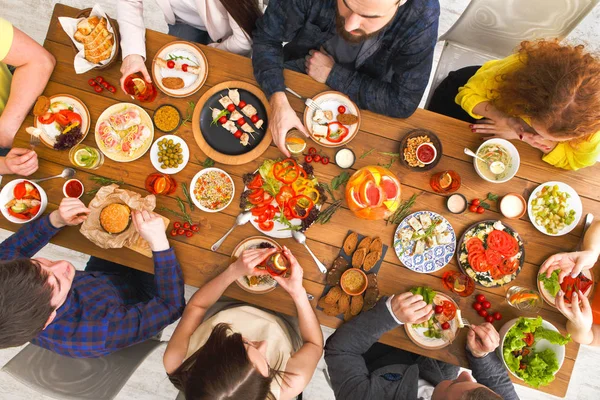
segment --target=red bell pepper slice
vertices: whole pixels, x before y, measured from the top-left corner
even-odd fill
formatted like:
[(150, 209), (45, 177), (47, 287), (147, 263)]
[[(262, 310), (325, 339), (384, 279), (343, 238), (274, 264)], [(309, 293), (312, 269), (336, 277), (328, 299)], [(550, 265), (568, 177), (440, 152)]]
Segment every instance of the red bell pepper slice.
[(308, 196), (304, 195), (298, 195), (289, 200), (288, 203), (293, 218), (297, 218), (302, 219), (307, 218), (308, 214), (314, 205), (314, 202)]
[(26, 188), (25, 181), (22, 181), (15, 186), (13, 190), (13, 194), (15, 198), (16, 199), (20, 200), (24, 198), (27, 194), (27, 190)]
[(15, 213), (9, 206), (7, 209), (7, 210), (9, 214), (10, 215), (16, 218), (26, 220), (31, 219), (27, 215)]
[(266, 205), (262, 207), (258, 206), (255, 206), (255, 207), (251, 209), (251, 214), (254, 216), (259, 216), (265, 213), (268, 207), (268, 205)]
[(337, 121), (333, 121), (328, 124), (328, 130), (326, 138), (331, 142), (338, 143), (342, 142), (349, 133), (349, 129)]
[(279, 205), (280, 206), (285, 207), (285, 206), (290, 199), (296, 196), (296, 194), (294, 190), (291, 186), (287, 185), (283, 185), (285, 186), (282, 186), (279, 192), (276, 197), (276, 200)]

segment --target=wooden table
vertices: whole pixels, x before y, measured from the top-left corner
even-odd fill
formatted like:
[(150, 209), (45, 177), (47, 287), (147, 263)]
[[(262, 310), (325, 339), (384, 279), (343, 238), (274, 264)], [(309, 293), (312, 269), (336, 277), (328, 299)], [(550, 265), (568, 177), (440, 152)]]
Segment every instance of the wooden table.
[[(524, 144), (515, 143), (521, 155), (521, 166), (516, 177), (506, 184), (493, 184), (485, 182), (476, 175), (470, 158), (463, 154), (463, 147), (474, 149), (480, 144), (480, 138), (470, 132), (466, 123), (419, 109), (412, 117), (402, 120), (363, 111), (361, 131), (348, 146), (359, 156), (372, 149), (376, 149), (367, 156), (357, 160), (354, 169), (373, 164), (387, 164), (390, 158), (377, 152), (398, 152), (399, 141), (407, 130), (421, 127), (435, 132), (443, 142), (444, 156), (437, 167), (427, 173), (410, 172), (397, 162), (390, 168), (402, 181), (402, 198), (420, 193), (414, 210), (431, 210), (442, 214), (450, 221), (459, 236), (467, 227), (483, 218), (503, 218), (494, 208), (483, 215), (468, 213), (457, 215), (446, 212), (445, 197), (430, 191), (429, 180), (432, 173), (447, 169), (457, 170), (462, 178), (461, 192), (469, 199), (485, 197), (488, 192), (502, 195), (508, 192), (522, 193), (525, 199), (538, 184), (552, 180), (566, 181), (577, 190), (582, 198), (584, 211), (600, 215), (600, 183), (595, 175), (599, 167), (592, 167), (574, 173), (554, 168), (542, 162), (538, 151)], [(239, 211), (238, 203), (243, 174), (255, 170), (265, 158), (275, 158), (282, 155), (272, 144), (262, 157), (246, 165), (238, 166), (217, 165), (231, 174), (238, 189), (233, 203), (222, 213), (208, 214), (195, 210), (193, 218), (207, 217), (211, 227), (190, 238), (175, 238), (171, 240), (181, 263), (186, 283), (200, 287), (227, 267), (234, 246), (244, 238), (259, 234), (250, 224), (236, 229), (216, 253), (209, 248), (232, 225)], [(427, 285), (437, 290), (443, 290), (441, 276), (446, 269), (457, 269), (455, 258), (446, 268), (433, 274), (424, 275), (412, 272), (401, 265), (391, 246), (395, 227), (382, 221), (365, 221), (357, 218), (343, 205), (329, 224), (312, 226), (307, 232), (308, 244), (327, 266), (338, 254), (341, 244), (349, 229), (371, 236), (380, 235), (389, 248), (379, 274), (380, 293), (384, 295), (403, 292), (416, 285)], [(115, 95), (105, 91), (98, 95), (87, 83), (87, 79), (100, 75), (118, 87), (120, 62), (105, 70), (76, 75), (73, 68), (73, 52), (70, 41), (58, 23), (57, 16), (75, 16), (80, 10), (56, 4), (44, 45), (56, 58), (57, 65), (45, 91), (46, 95), (68, 93), (81, 99), (89, 107), (93, 127), (101, 112), (114, 103), (132, 101), (120, 88)], [(536, 288), (536, 276), (540, 264), (552, 253), (574, 249), (582, 232), (582, 224), (569, 234), (556, 239), (537, 232), (526, 216), (519, 220), (510, 221), (510, 225), (520, 233), (526, 244), (526, 263), (514, 284)], [(170, 98), (160, 93), (154, 103), (141, 105), (151, 113), (162, 103), (175, 104), (185, 116), (188, 101), (197, 101), (206, 90), (222, 81), (239, 80), (256, 85), (249, 59), (201, 45), (208, 59), (209, 73), (205, 86), (194, 95), (184, 99)], [(61, 231), (51, 242), (79, 251), (152, 273), (152, 260), (126, 249), (107, 251), (96, 246), (81, 236), (76, 226)], [(147, 175), (154, 171), (147, 155), (134, 162), (125, 164), (107, 160), (98, 171), (79, 170), (77, 176), (89, 190), (97, 185), (89, 179), (95, 174), (126, 181), (125, 187), (146, 194), (143, 183)], [(440, 351), (427, 351), (413, 345), (401, 327), (385, 334), (381, 342), (468, 368), (465, 352), (466, 329), (462, 331), (454, 344)], [(225, 292), (228, 296), (263, 307), (293, 315), (295, 311), (293, 302), (280, 287), (266, 295), (252, 295), (233, 285)], [(315, 296), (314, 306), (324, 287), (325, 280), (305, 249), (290, 239), (280, 240), (295, 253), (304, 269), (306, 290)], [(566, 359), (552, 384), (539, 390), (559, 396), (565, 396), (579, 346), (571, 342), (566, 348)], [(68, 152), (58, 152), (40, 145), (37, 149), (41, 165), (34, 177), (56, 175), (69, 164)], [(189, 165), (174, 178), (179, 182), (189, 182), (201, 168), (198, 161), (205, 158), (192, 137), (191, 125), (187, 124), (178, 131), (189, 145), (192, 155)], [(306, 98), (325, 91), (327, 87), (302, 74), (285, 71), (286, 84)], [(495, 309), (503, 314), (503, 320), (493, 323), (499, 330), (504, 322), (519, 315), (503, 300), (508, 286), (488, 290), (478, 286), (475, 293), (485, 293)], [(149, 30), (146, 35), (147, 59), (151, 61), (158, 49), (176, 38)], [(62, 179), (41, 183), (49, 198), (48, 212), (55, 209), (62, 198)], [(342, 171), (336, 165), (316, 165), (315, 172), (321, 182), (328, 182)], [(455, 298), (467, 318), (475, 324), (483, 321), (471, 307), (474, 298)], [(551, 307), (547, 306), (539, 313), (565, 333), (565, 318)], [(29, 116), (15, 140), (15, 146), (28, 147), (28, 137), (23, 128), (32, 125), (33, 116)], [(342, 321), (317, 311), (320, 322), (330, 327), (338, 327)], [(175, 197), (158, 196), (158, 204), (176, 210)], [(300, 116), (304, 109), (303, 103), (295, 97), (289, 97), (292, 106)], [(19, 228), (2, 218), (0, 226), (13, 230)], [(95, 146), (93, 128), (84, 142)], [(323, 152), (332, 157), (335, 151), (323, 148)], [(86, 195), (82, 200), (87, 203), (92, 199)], [(180, 187), (175, 196), (183, 196)], [(5, 177), (5, 183), (15, 177)]]

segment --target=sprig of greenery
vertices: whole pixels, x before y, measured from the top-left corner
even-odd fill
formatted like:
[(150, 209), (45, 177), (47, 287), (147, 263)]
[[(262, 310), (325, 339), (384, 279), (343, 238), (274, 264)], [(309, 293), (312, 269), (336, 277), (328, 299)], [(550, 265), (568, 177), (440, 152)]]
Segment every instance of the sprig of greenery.
[(481, 201), (479, 205), (485, 209), (488, 210), (490, 209), (490, 204), (485, 201), (497, 201), (498, 199), (498, 195), (492, 194), (494, 193), (489, 192), (484, 200)]
[(94, 195), (99, 191), (101, 187), (110, 185), (112, 184), (123, 185), (126, 183), (125, 182), (121, 180), (117, 180), (100, 176), (94, 176), (90, 178), (90, 179), (95, 182), (101, 186), (90, 190), (84, 193), (87, 195)]
[(187, 212), (183, 213), (173, 210), (163, 206), (162, 206), (158, 208), (158, 211), (163, 211), (168, 212), (179, 217), (180, 219), (185, 221), (191, 224), (193, 224), (193, 220), (192, 219)]
[(212, 121), (210, 125), (217, 125), (219, 119), (224, 116), (229, 115), (230, 113), (227, 109), (223, 109)]
[(364, 152), (360, 157), (359, 155), (359, 159), (362, 159), (366, 157), (372, 153), (375, 149), (374, 148)]
[(328, 223), (332, 217), (337, 211), (341, 206), (342, 200), (336, 200), (326, 208), (320, 211), (320, 212), (315, 221), (323, 225), (324, 224)]
[(285, 216), (283, 207), (280, 207), (280, 211), (276, 217), (274, 217), (274, 221), (276, 221), (286, 226), (287, 227), (279, 230), (281, 231), (289, 230), (292, 231), (299, 231), (303, 228), (302, 227), (301, 225), (295, 225), (290, 222)]
[(342, 173), (332, 179), (331, 183), (331, 187), (333, 190), (337, 190), (340, 186), (345, 185), (348, 181), (350, 177), (350, 175), (347, 171), (343, 171)]
[(196, 159), (200, 164), (202, 166), (205, 168), (209, 168), (214, 166), (216, 162), (209, 157), (208, 157), (203, 161), (199, 159), (197, 155), (196, 154)]
[(318, 184), (330, 195), (332, 200), (334, 201), (336, 200), (335, 195), (330, 186), (326, 183), (323, 182)]
[(378, 165), (388, 169), (397, 161), (399, 157), (391, 157), (389, 163), (385, 164), (378, 163)]
[(409, 199), (404, 201), (392, 215), (386, 219), (386, 226), (388, 223), (397, 224), (401, 223), (409, 214), (419, 194), (413, 194)]
[(195, 61), (186, 56), (180, 56), (182, 55), (176, 56), (172, 55), (174, 54), (169, 54), (169, 57), (166, 59), (169, 60), (173, 60), (173, 61), (181, 59), (183, 60), (187, 60), (194, 64), (194, 66), (198, 66), (198, 63)]
[(186, 183), (184, 181), (182, 184), (183, 193), (186, 198), (188, 203), (191, 211), (193, 212), (195, 210), (195, 206), (192, 199)]
[(183, 126), (185, 125), (192, 120), (194, 108), (195, 108), (195, 104), (192, 100), (187, 103), (188, 105), (186, 117), (182, 120), (181, 126)]

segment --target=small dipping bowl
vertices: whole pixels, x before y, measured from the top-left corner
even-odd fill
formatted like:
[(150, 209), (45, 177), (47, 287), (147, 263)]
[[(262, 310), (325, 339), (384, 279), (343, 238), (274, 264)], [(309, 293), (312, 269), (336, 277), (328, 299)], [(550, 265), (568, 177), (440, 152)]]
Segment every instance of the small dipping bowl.
[[(418, 160), (425, 165), (431, 164), (432, 163), (436, 160), (437, 156), (437, 151), (435, 147), (432, 143), (427, 142), (419, 145), (416, 150), (415, 154)], [(425, 152), (425, 151), (430, 154), (430, 152), (433, 152), (433, 157), (430, 159), (423, 159), (422, 157)]]
[(468, 206), (468, 202), (465, 196), (459, 193), (454, 193), (447, 198), (446, 205), (449, 211), (454, 214), (462, 214), (466, 210)]
[[(343, 291), (347, 294), (351, 296), (355, 296), (360, 295), (366, 290), (368, 284), (368, 280), (366, 274), (361, 270), (357, 268), (350, 268), (343, 273), (340, 279), (340, 285)], [(350, 290), (355, 288), (349, 288), (347, 281), (351, 279), (363, 279), (364, 283), (358, 288), (354, 290)]]
[(356, 157), (353, 151), (347, 148), (342, 148), (335, 153), (334, 159), (336, 164), (341, 168), (347, 169), (352, 167), (356, 161)]
[[(165, 133), (172, 133), (176, 131), (180, 126), (182, 122), (182, 117), (181, 113), (174, 105), (168, 104), (163, 104), (156, 109), (152, 117), (153, 122), (155, 127), (159, 130)], [(178, 121), (175, 127), (169, 130), (166, 130), (166, 127), (162, 126), (162, 127), (157, 124), (156, 120), (157, 114), (159, 115), (164, 112), (171, 112), (169, 108), (173, 108), (176, 112), (178, 117)]]
[(63, 193), (65, 197), (74, 198), (79, 199), (83, 195), (84, 191), (84, 186), (82, 182), (77, 179), (69, 179), (64, 183), (63, 188)]
[(515, 193), (508, 193), (502, 197), (499, 206), (501, 212), (503, 216), (509, 219), (519, 219), (524, 216), (527, 210), (527, 203), (522, 195)]

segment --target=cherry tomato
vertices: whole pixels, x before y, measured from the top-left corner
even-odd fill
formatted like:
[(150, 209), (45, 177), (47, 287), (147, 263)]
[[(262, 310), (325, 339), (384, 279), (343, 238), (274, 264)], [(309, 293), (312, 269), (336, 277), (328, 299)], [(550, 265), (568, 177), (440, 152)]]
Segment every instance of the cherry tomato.
[(192, 225), (191, 226), (191, 230), (194, 232), (198, 232), (200, 229), (198, 225), (194, 224)]
[(221, 125), (222, 124), (226, 123), (228, 119), (227, 118), (226, 116), (221, 116), (218, 121)]
[(469, 207), (469, 211), (475, 213), (477, 212), (478, 207), (474, 205), (470, 205)]
[(186, 231), (185, 233), (186, 237), (191, 237), (193, 236), (193, 232), (191, 231)]
[(108, 91), (112, 93), (116, 93), (116, 88), (114, 86), (110, 85), (108, 88)]
[(175, 62), (172, 60), (168, 60), (167, 62), (167, 66), (169, 69), (173, 69), (175, 66)]
[(102, 92), (104, 90), (101, 86), (97, 85), (98, 86), (94, 86), (94, 90), (98, 93)]
[(241, 117), (237, 120), (237, 124), (240, 126), (243, 126), (246, 122), (244, 118), (242, 117)]
[(480, 200), (478, 199), (473, 199), (471, 203), (471, 205), (479, 206), (480, 204)]
[(480, 206), (478, 206), (476, 212), (479, 214), (483, 214), (485, 211), (484, 207)]
[(319, 162), (321, 161), (321, 156), (317, 154), (313, 156), (313, 160), (318, 163)]
[(181, 223), (179, 222), (175, 222), (174, 221), (173, 226), (176, 229), (180, 229), (181, 227)]
[(105, 79), (101, 76), (97, 76), (95, 79), (98, 83), (102, 83), (104, 80)]
[(519, 366), (519, 369), (524, 370), (525, 370), (527, 366), (526, 365), (526, 364), (521, 362)]
[(482, 294), (478, 294), (476, 297), (476, 301), (480, 303), (484, 302), (485, 300), (486, 302), (486, 299), (484, 295)]
[(181, 66), (183, 72), (187, 72), (188, 70), (188, 64), (182, 64), (182, 68)]
[(488, 312), (484, 309), (482, 309), (478, 311), (478, 313), (480, 316), (485, 318), (488, 314)]
[(487, 315), (485, 318), (485, 321), (489, 323), (493, 323), (494, 319), (495, 318), (491, 315)]
[(241, 130), (237, 130), (234, 134), (234, 137), (239, 139), (239, 137), (240, 139), (243, 133)]
[(185, 234), (185, 230), (180, 228), (180, 229), (177, 230), (177, 234), (179, 235), (183, 235)]
[(441, 324), (441, 326), (443, 330), (447, 330), (450, 329), (450, 325), (449, 322), (445, 322)]
[(251, 118), (250, 117), (252, 123), (255, 123), (259, 121), (259, 119), (258, 115), (254, 114), (256, 115), (252, 115)]
[(435, 305), (435, 313), (437, 314), (441, 314), (443, 311), (443, 307), (441, 305), (437, 305), (436, 307)]
[(482, 307), (487, 310), (487, 309), (491, 308), (491, 303), (489, 301), (486, 301), (482, 302)]
[(108, 82), (104, 81), (100, 84), (106, 89), (109, 89), (107, 88), (111, 85)]
[(317, 154), (317, 150), (313, 147), (310, 147), (308, 151), (309, 154), (312, 155)]
[(183, 228), (186, 229), (190, 229), (191, 225), (189, 222), (185, 222), (183, 225)]
[(322, 157), (321, 161), (323, 165), (327, 165), (329, 162), (330, 161), (328, 157)]
[(227, 110), (231, 112), (235, 111), (235, 109), (236, 109), (234, 104), (232, 104), (234, 103), (230, 104), (227, 106)]
[(497, 320), (503, 319), (502, 318), (502, 316), (500, 312), (495, 312), (493, 315), (494, 319)]
[(343, 114), (346, 112), (346, 107), (342, 105), (341, 104), (338, 108), (338, 113)]
[(177, 236), (177, 229), (174, 229), (170, 231), (170, 235), (174, 237)]
[(97, 84), (95, 80), (90, 78), (88, 81), (88, 84), (93, 87), (97, 85)]
[(483, 307), (481, 303), (477, 302), (476, 302), (473, 304), (473, 308), (477, 311), (481, 310)]
[(306, 155), (305, 158), (305, 162), (307, 163), (311, 163), (313, 161), (313, 157), (310, 155)]
[(247, 104), (245, 101), (241, 100), (240, 101), (238, 105), (240, 108), (244, 108)]

